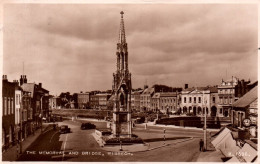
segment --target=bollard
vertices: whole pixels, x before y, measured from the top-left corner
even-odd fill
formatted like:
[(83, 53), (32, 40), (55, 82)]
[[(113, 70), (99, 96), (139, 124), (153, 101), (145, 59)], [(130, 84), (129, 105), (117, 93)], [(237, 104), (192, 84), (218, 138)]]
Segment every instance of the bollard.
[(120, 151), (123, 151), (122, 146), (122, 141), (120, 141)]

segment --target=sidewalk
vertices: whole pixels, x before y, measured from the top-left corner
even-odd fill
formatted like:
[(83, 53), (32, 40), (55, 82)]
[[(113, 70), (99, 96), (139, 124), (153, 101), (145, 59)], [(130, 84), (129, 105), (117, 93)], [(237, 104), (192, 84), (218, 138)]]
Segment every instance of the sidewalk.
[(208, 135), (207, 140), (207, 151), (203, 152), (200, 153), (198, 159), (197, 157), (197, 162), (224, 162), (221, 158), (225, 157), (221, 151), (215, 149), (211, 142), (210, 138), (209, 137)]
[[(189, 127), (185, 126), (187, 127), (180, 126), (170, 125), (156, 124), (154, 124), (154, 122), (150, 122), (146, 123), (139, 124), (140, 125), (146, 126), (144, 125), (147, 124), (147, 126), (163, 127), (166, 128), (176, 128), (183, 129), (198, 130), (203, 131), (203, 128)], [(207, 128), (207, 131), (217, 132), (221, 129), (213, 129)]]
[[(8, 149), (4, 152), (2, 154), (2, 161), (16, 161), (20, 154), (17, 154), (17, 147), (19, 150), (19, 147), (15, 146), (12, 147)], [(41, 129), (38, 129), (36, 130), (34, 136), (33, 134), (29, 136), (23, 141), (22, 142), (22, 148), (23, 154), (27, 148), (41, 135)], [(49, 124), (47, 123), (43, 123), (43, 133), (45, 133), (47, 129)]]

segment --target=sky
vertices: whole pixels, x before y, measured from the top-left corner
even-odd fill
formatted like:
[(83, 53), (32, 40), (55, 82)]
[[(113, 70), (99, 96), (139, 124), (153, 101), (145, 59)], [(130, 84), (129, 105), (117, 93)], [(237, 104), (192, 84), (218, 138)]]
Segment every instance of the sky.
[(183, 87), (187, 83), (190, 87), (195, 86), (219, 85), (222, 79), (227, 80), (234, 76), (240, 79), (257, 81), (258, 13), (256, 4), (123, 4), (4, 4), (3, 41), (3, 74), (7, 75), (9, 81), (18, 80), (22, 74), (27, 75), (28, 82), (42, 83), (43, 87), (55, 95), (68, 91), (72, 93), (84, 91), (112, 89), (112, 75), (116, 70), (116, 45), (118, 41), (120, 22), (120, 11), (124, 11), (124, 20), (126, 32), (126, 40), (128, 44), (129, 64), (129, 70), (132, 75), (132, 88), (143, 87), (145, 83), (151, 86), (155, 84), (162, 84), (174, 87)]

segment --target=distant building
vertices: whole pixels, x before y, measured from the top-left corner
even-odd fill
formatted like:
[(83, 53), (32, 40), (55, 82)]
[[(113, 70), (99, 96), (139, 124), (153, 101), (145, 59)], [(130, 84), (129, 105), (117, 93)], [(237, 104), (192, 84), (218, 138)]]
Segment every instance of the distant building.
[(82, 93), (77, 93), (77, 100), (78, 108), (80, 109), (84, 109), (89, 108), (90, 104), (90, 93), (88, 92), (85, 93), (81, 92)]
[(140, 98), (143, 91), (144, 90), (139, 90), (137, 91), (132, 91), (131, 96), (131, 107), (132, 111), (140, 111)]
[(231, 111), (231, 121), (234, 127), (237, 127), (241, 129), (246, 132), (247, 132), (247, 139), (252, 138), (257, 138), (258, 116), (258, 88), (257, 86), (255, 87), (243, 96), (234, 103)]
[(156, 112), (156, 111), (160, 110), (160, 112), (167, 114), (176, 112), (178, 108), (178, 96), (177, 92), (158, 92), (154, 94), (151, 100), (151, 106), (153, 111)]
[(50, 96), (49, 99), (49, 108), (52, 109), (61, 109), (61, 98), (56, 96)]
[(99, 93), (101, 94), (96, 94), (96, 99), (98, 99), (98, 109), (107, 110), (107, 107), (109, 99), (111, 95), (112, 94), (104, 93)]
[(140, 109), (143, 111), (148, 111), (152, 110), (151, 101), (151, 99), (154, 93), (154, 88), (146, 88), (142, 93), (140, 96)]
[(181, 94), (181, 102), (180, 107), (182, 115), (183, 114), (189, 114), (194, 115), (203, 116), (206, 110), (207, 115), (210, 116), (217, 116), (217, 101), (218, 103), (217, 97), (218, 99), (217, 92), (217, 87), (197, 87), (195, 88), (188, 88), (182, 91)]
[(231, 114), (230, 111), (232, 107), (232, 104), (246, 93), (252, 88), (257, 85), (257, 82), (253, 83), (250, 83), (250, 81), (240, 80), (238, 78), (234, 77), (233, 76), (231, 80), (225, 80), (227, 81), (222, 80), (221, 85), (218, 86), (218, 91), (219, 103), (218, 108), (223, 112), (223, 116), (228, 117), (230, 117)]

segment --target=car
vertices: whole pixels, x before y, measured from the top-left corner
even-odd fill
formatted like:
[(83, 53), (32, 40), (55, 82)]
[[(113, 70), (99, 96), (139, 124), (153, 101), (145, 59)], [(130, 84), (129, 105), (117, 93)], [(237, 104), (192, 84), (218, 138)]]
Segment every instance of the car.
[(59, 131), (61, 134), (66, 133), (70, 133), (70, 127), (69, 129), (68, 125), (61, 125)]
[(96, 127), (97, 126), (91, 123), (87, 122), (88, 123), (82, 123), (81, 126), (81, 130), (90, 129), (95, 129)]

